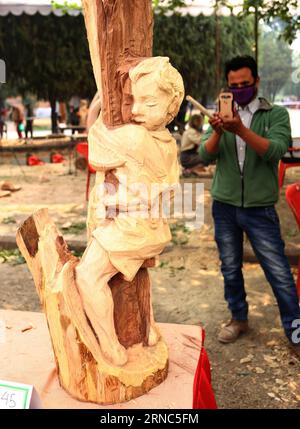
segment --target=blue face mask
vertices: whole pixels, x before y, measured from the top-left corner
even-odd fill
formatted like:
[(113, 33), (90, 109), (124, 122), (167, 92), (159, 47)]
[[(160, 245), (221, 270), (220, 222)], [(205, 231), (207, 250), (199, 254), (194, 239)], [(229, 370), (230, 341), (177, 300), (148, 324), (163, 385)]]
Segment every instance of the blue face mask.
[(247, 86), (240, 88), (235, 88), (229, 87), (229, 88), (233, 95), (234, 101), (235, 101), (240, 105), (244, 106), (248, 104), (254, 97), (256, 93), (257, 89), (255, 84)]

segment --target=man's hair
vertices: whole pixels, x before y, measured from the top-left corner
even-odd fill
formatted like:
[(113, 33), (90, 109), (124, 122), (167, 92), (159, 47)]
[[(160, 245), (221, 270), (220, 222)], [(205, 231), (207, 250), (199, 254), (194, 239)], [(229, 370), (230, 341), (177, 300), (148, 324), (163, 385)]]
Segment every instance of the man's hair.
[(228, 79), (228, 75), (230, 71), (236, 71), (242, 68), (246, 67), (250, 69), (255, 81), (258, 76), (258, 71), (257, 64), (254, 58), (248, 55), (243, 55), (245, 56), (237, 56), (233, 58), (225, 63), (225, 77), (227, 81)]

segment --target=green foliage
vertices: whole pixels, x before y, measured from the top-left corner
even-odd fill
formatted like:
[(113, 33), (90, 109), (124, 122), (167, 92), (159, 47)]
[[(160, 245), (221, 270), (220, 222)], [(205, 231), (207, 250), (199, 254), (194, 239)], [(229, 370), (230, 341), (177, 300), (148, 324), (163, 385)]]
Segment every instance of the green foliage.
[[(290, 44), (294, 41), (297, 35), (296, 33), (300, 30), (300, 16), (296, 13), (296, 9), (300, 6), (300, 0), (243, 0), (243, 11), (241, 15), (250, 15), (254, 13), (255, 9), (257, 9), (258, 18), (263, 19), (265, 23), (270, 24), (276, 20), (280, 19), (284, 25), (281, 30), (279, 37), (281, 37)], [(224, 2), (228, 4), (228, 1)]]
[(85, 251), (76, 250), (72, 250), (71, 253), (75, 256), (79, 258), (81, 258), (84, 252)]
[(161, 14), (165, 14), (169, 12), (177, 12), (177, 8), (182, 8), (186, 7), (186, 2), (183, 0), (152, 0), (153, 8), (154, 12), (157, 13)]
[(0, 249), (0, 263), (8, 263), (12, 265), (17, 265), (26, 263), (25, 262), (25, 260), (18, 249), (7, 250), (5, 249)]
[[(3, 88), (14, 88), (23, 95), (32, 94), (38, 97), (54, 101), (67, 101), (72, 95), (77, 94), (82, 97), (92, 98), (96, 90), (90, 58), (83, 15), (75, 16), (65, 15), (59, 18), (54, 15), (42, 16), (38, 14), (30, 16), (24, 14), (20, 16), (9, 15), (5, 17), (0, 17), (0, 57), (6, 61), (7, 67), (7, 84), (0, 87), (1, 94)], [(155, 16), (154, 39), (154, 55), (169, 56), (173, 64), (182, 73), (185, 83), (186, 91), (206, 103), (214, 99), (220, 89), (224, 84), (224, 80), (215, 85), (215, 38), (216, 22), (214, 16), (181, 16), (176, 13), (166, 17), (158, 8)], [(243, 20), (233, 16), (220, 17), (221, 35), (221, 67), (226, 59), (238, 54), (252, 53), (252, 25), (248, 18)], [(164, 2), (160, 1), (155, 7), (166, 7), (171, 8), (179, 5), (177, 0)]]
[(299, 233), (298, 228), (291, 228), (293, 229), (289, 229), (287, 232), (287, 237), (291, 238), (296, 237)]
[(53, 10), (54, 9), (58, 9), (62, 10), (63, 13), (68, 13), (69, 11), (80, 10), (82, 9), (80, 4), (74, 3), (73, 3), (69, 1), (65, 1), (61, 3), (55, 2), (57, 1), (52, 0), (51, 2)]
[(52, 14), (45, 16), (38, 14), (31, 16), (27, 15), (15, 16), (10, 14), (0, 18), (0, 57), (5, 60), (7, 68), (7, 82), (10, 87), (15, 87), (23, 95), (33, 93), (39, 98), (64, 101), (75, 94), (84, 97), (92, 97), (96, 91), (82, 14), (76, 17), (67, 15), (59, 18)]
[(183, 222), (178, 222), (170, 225), (170, 228), (172, 236), (172, 243), (176, 245), (184, 245), (188, 243), (190, 234), (191, 233), (189, 229), (187, 228)]
[(295, 56), (294, 55), (293, 64), (293, 72), (290, 76), (286, 84), (283, 89), (283, 93), (287, 95), (292, 95), (297, 96), (298, 100), (300, 99), (300, 84), (299, 86), (300, 78), (300, 56), (299, 54)]
[(79, 223), (74, 223), (66, 227), (63, 226), (62, 228), (66, 233), (71, 234), (77, 235), (82, 233), (86, 228), (86, 223), (84, 222), (77, 222)]
[[(215, 79), (215, 32), (215, 16), (206, 16), (200, 15), (195, 17), (190, 15), (182, 16), (175, 14), (167, 17), (159, 15), (155, 17), (154, 36), (154, 55), (158, 55), (169, 56), (172, 63), (181, 73), (184, 79), (186, 92), (201, 100), (204, 103), (214, 99), (221, 88), (224, 84), (224, 77), (216, 86)], [(239, 54), (252, 54), (252, 27), (249, 19), (241, 20), (233, 16), (227, 17), (220, 17), (221, 35), (221, 44), (220, 48), (221, 58), (221, 66), (223, 69), (225, 61), (229, 58)]]
[[(152, 0), (152, 3), (154, 12), (161, 14), (164, 14), (169, 12), (173, 12), (177, 10), (177, 8), (183, 8), (187, 5), (186, 4), (185, 0)], [(52, 4), (53, 8), (57, 9), (61, 9), (64, 13), (66, 13), (73, 10), (81, 10), (81, 6), (76, 3), (73, 3), (72, 0), (68, 1), (60, 2), (54, 1), (52, 0)]]
[(15, 224), (16, 222), (16, 220), (12, 217), (7, 217), (3, 218), (3, 219), (1, 223), (4, 224)]
[(260, 57), (259, 62), (260, 66), (261, 88), (263, 95), (273, 102), (277, 94), (286, 83), (290, 77), (293, 71), (292, 62), (292, 51), (285, 41), (276, 37), (277, 32), (273, 30), (263, 33), (260, 40)]

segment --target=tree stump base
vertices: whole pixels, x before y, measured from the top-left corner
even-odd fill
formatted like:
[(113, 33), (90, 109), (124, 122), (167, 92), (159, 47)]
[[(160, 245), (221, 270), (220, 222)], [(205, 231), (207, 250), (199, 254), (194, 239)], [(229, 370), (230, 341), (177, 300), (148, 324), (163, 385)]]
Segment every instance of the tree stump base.
[(150, 284), (147, 267), (155, 265), (152, 260), (148, 260), (139, 271), (133, 282), (125, 282), (120, 273), (109, 282), (114, 300), (114, 315), (116, 331), (120, 342), (127, 349), (128, 361), (122, 368), (114, 366), (104, 358), (98, 340), (84, 311), (74, 276), (74, 268), (79, 260), (71, 254), (66, 243), (48, 214), (47, 208), (38, 211), (26, 220), (19, 229), (16, 237), (18, 246), (26, 261), (33, 276), (34, 282), (45, 312), (50, 333), (60, 385), (73, 397), (82, 401), (93, 402), (100, 404), (115, 404), (133, 399), (144, 394), (164, 381), (168, 372), (168, 349), (162, 338), (152, 347), (147, 346), (150, 320)]

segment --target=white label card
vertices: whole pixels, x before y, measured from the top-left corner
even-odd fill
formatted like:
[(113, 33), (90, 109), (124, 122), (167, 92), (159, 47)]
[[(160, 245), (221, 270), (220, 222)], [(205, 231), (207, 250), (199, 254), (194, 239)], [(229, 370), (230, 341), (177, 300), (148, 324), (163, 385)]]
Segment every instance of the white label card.
[(0, 380), (0, 409), (29, 409), (33, 390), (33, 386), (23, 384), (19, 383)]

